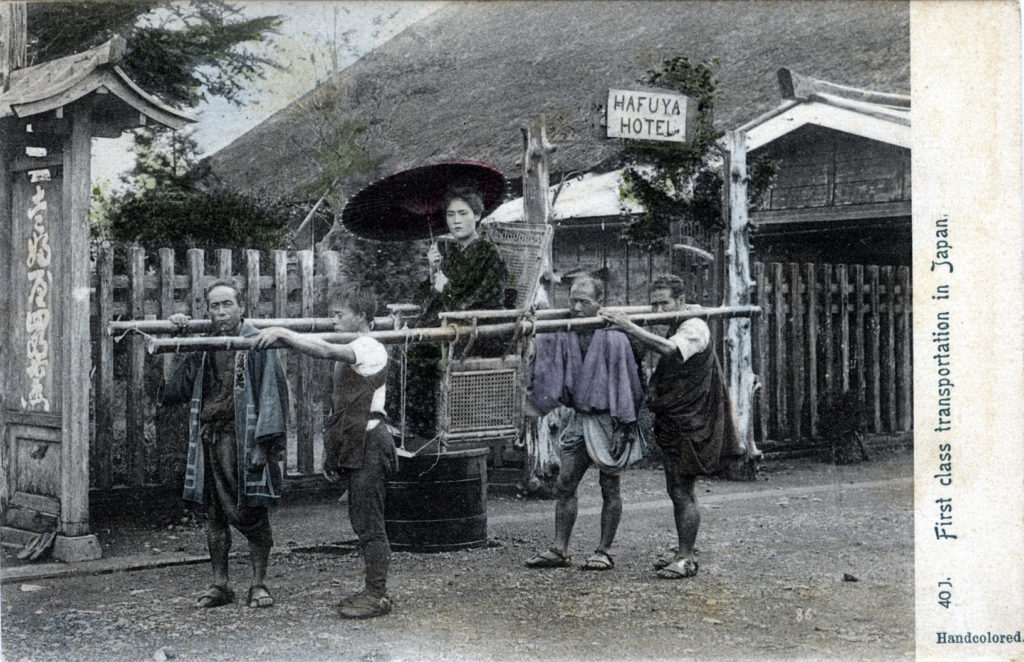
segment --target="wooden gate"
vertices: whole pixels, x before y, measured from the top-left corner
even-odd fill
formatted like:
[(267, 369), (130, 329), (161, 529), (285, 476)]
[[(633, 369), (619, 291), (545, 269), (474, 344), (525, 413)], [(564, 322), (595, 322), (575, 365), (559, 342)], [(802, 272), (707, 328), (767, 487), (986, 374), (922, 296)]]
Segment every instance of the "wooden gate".
[(102, 554), (95, 536), (89, 534), (89, 377), (90, 373), (89, 288), (89, 225), (91, 139), (95, 136), (114, 137), (148, 119), (179, 129), (190, 119), (144, 93), (115, 66), (125, 52), (125, 41), (119, 37), (88, 51), (24, 68), (25, 13), (23, 3), (1, 3), (0, 8), (0, 48), (7, 49), (0, 61), (0, 214), (0, 260), (9, 281), (0, 290), (0, 444), (3, 470), (0, 479), (0, 503), (4, 544), (24, 545), (34, 559), (52, 543), (54, 558), (67, 561), (97, 558)]

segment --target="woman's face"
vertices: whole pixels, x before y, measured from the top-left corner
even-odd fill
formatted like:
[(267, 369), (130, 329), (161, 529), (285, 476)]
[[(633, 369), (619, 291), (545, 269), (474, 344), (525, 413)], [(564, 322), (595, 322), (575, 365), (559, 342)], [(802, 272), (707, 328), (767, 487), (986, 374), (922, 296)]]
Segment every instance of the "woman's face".
[(454, 199), (448, 205), (446, 209), (446, 223), (451, 234), (458, 242), (464, 242), (472, 239), (476, 234), (476, 227), (480, 218), (464, 200)]

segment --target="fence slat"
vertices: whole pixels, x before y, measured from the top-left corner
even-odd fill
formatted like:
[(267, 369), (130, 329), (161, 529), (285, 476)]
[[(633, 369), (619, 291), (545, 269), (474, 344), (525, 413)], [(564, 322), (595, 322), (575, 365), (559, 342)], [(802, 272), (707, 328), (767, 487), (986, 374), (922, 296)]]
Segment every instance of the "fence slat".
[(775, 405), (778, 433), (780, 437), (788, 436), (787, 415), (787, 393), (788, 385), (787, 381), (786, 344), (785, 332), (786, 328), (786, 303), (784, 297), (784, 288), (783, 267), (782, 263), (773, 263), (773, 319), (774, 349)]
[[(279, 348), (278, 354), (290, 392), (288, 412), (286, 469), (290, 470), (296, 467), (292, 463), (292, 451), (297, 448), (296, 403), (296, 396), (298, 392), (296, 383), (295, 352)], [(288, 284), (288, 252), (283, 250), (273, 250), (272, 255), (274, 272), (272, 296), (273, 316), (277, 318), (287, 318), (287, 304), (289, 291)]]
[(882, 363), (882, 382), (885, 387), (885, 393), (886, 431), (892, 435), (898, 428), (896, 413), (896, 399), (897, 381), (894, 324), (897, 301), (895, 291), (896, 287), (895, 272), (893, 266), (885, 266), (881, 269), (886, 292), (885, 313), (885, 326), (884, 347)]
[(232, 251), (229, 249), (218, 249), (215, 251), (217, 267), (216, 269), (217, 279), (228, 282), (232, 282)]
[[(324, 428), (323, 421), (330, 412), (333, 406), (332, 400), (333, 386), (333, 367), (330, 361), (315, 360), (313, 374), (317, 386), (316, 395), (319, 405), (316, 409), (316, 429), (318, 434), (314, 448), (314, 466), (321, 467), (322, 463), (324, 438), (322, 432)], [(320, 273), (324, 278), (325, 286), (319, 289), (315, 306), (326, 315), (333, 314), (329, 307), (330, 299), (330, 293), (335, 286), (342, 281), (340, 254), (335, 251), (323, 251), (319, 256), (319, 267)]]
[[(174, 303), (175, 257), (173, 248), (159, 248), (159, 262), (160, 270), (159, 285), (160, 295), (158, 315), (160, 319), (167, 319), (174, 312)], [(173, 363), (173, 356), (165, 356), (162, 361), (163, 374), (165, 383), (170, 379)]]
[(812, 263), (804, 264), (805, 276), (806, 310), (807, 396), (809, 418), (808, 422), (809, 426), (808, 432), (811, 437), (816, 436), (819, 391), (818, 380), (818, 343), (817, 280), (816, 265)]
[(834, 394), (835, 356), (835, 338), (833, 326), (833, 315), (832, 311), (833, 301), (832, 289), (833, 285), (833, 264), (823, 264), (821, 277), (822, 287), (822, 335), (824, 339), (823, 348), (823, 376), (825, 395)]
[(865, 347), (864, 316), (865, 290), (864, 265), (854, 265), (854, 301), (852, 306), (855, 320), (854, 329), (854, 354), (857, 400), (860, 407), (866, 412)]
[(791, 354), (792, 358), (790, 363), (792, 392), (791, 409), (791, 418), (792, 438), (797, 439), (801, 438), (804, 406), (804, 378), (805, 374), (804, 353), (804, 323), (803, 297), (801, 291), (801, 283), (800, 270), (798, 263), (789, 263), (788, 267), (790, 298), (790, 320)]
[[(313, 381), (314, 359), (305, 355), (298, 357), (299, 375), (296, 399), (297, 433), (297, 469), (299, 473), (308, 475), (314, 472), (314, 449), (316, 429), (314, 419), (315, 406)], [(297, 251), (301, 299), (301, 317), (312, 317), (314, 309), (314, 256), (312, 250)]]
[(283, 318), (287, 316), (288, 279), (287, 264), (288, 257), (286, 251), (282, 250), (273, 250), (274, 274), (273, 305), (274, 316), (278, 318)]
[(849, 319), (849, 297), (850, 291), (846, 264), (835, 265), (838, 284), (838, 301), (839, 307), (838, 312), (840, 328), (840, 375), (841, 393), (850, 390), (849, 359), (850, 354)]
[(206, 313), (204, 290), (205, 258), (204, 250), (192, 248), (187, 250), (187, 256), (189, 283), (189, 315), (194, 318), (205, 317)]
[(95, 468), (96, 486), (102, 489), (110, 488), (113, 484), (112, 469), (113, 421), (114, 401), (113, 338), (105, 332), (107, 325), (113, 318), (113, 273), (114, 251), (109, 243), (105, 242), (99, 246), (97, 257), (97, 277), (98, 327), (99, 357), (95, 405)]
[[(714, 265), (711, 269), (711, 279), (712, 295), (715, 305), (721, 305), (725, 300), (726, 295), (725, 290), (727, 281), (726, 276), (728, 265), (725, 255), (725, 242), (716, 239), (713, 250), (716, 257)], [(718, 320), (714, 319), (709, 322), (709, 330), (716, 343), (716, 348), (721, 361), (725, 346), (725, 332), (727, 327)], [(723, 361), (723, 368), (728, 371), (729, 361)]]
[[(144, 484), (146, 455), (144, 432), (146, 408), (145, 397), (145, 368), (146, 352), (144, 339), (137, 334), (132, 334), (130, 342), (130, 364), (126, 403), (126, 454), (128, 461), (127, 474), (131, 485), (140, 485)], [(129, 314), (130, 319), (144, 319), (145, 288), (144, 284), (145, 268), (145, 250), (139, 246), (132, 246), (129, 250), (129, 290), (128, 294)]]
[(870, 353), (869, 362), (870, 363), (872, 431), (876, 433), (880, 432), (882, 428), (881, 419), (881, 402), (880, 391), (881, 385), (879, 361), (880, 357), (880, 279), (879, 268), (876, 264), (867, 267), (870, 290), (870, 342), (869, 349)]
[(259, 317), (260, 287), (260, 251), (251, 249), (245, 250), (246, 260), (246, 272), (245, 305), (246, 314), (251, 317)]
[(898, 270), (898, 281), (901, 302), (898, 327), (901, 332), (902, 341), (899, 353), (900, 358), (899, 365), (900, 413), (901, 429), (907, 431), (912, 430), (913, 419), (912, 410), (913, 395), (912, 390), (912, 334), (910, 272), (909, 267), (901, 266)]
[(771, 309), (770, 301), (767, 290), (768, 286), (764, 263), (754, 262), (753, 267), (756, 290), (756, 305), (761, 307), (762, 313), (756, 320), (756, 349), (753, 354), (760, 388), (760, 392), (758, 400), (760, 425), (760, 442), (769, 438), (769, 408), (768, 403), (772, 392), (771, 383), (768, 337), (768, 319)]

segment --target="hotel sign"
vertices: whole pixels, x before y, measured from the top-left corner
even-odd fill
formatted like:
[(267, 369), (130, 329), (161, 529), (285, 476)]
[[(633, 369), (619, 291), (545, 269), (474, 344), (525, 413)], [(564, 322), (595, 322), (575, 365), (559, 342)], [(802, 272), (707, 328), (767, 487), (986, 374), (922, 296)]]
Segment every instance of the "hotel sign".
[(692, 136), (692, 119), (696, 112), (696, 105), (694, 100), (684, 95), (658, 92), (609, 89), (607, 103), (607, 137), (614, 138), (685, 142)]

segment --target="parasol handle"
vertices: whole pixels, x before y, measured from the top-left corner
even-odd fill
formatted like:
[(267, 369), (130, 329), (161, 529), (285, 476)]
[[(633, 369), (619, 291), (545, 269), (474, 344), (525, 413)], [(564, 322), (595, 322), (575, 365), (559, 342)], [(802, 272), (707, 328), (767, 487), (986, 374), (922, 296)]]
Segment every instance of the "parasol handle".
[[(428, 252), (429, 280), (432, 286), (436, 286), (438, 274), (443, 273), (440, 269), (441, 259), (443, 255), (440, 249), (439, 243), (435, 241), (431, 245), (431, 247)], [(430, 259), (433, 253), (437, 253), (437, 259)]]

